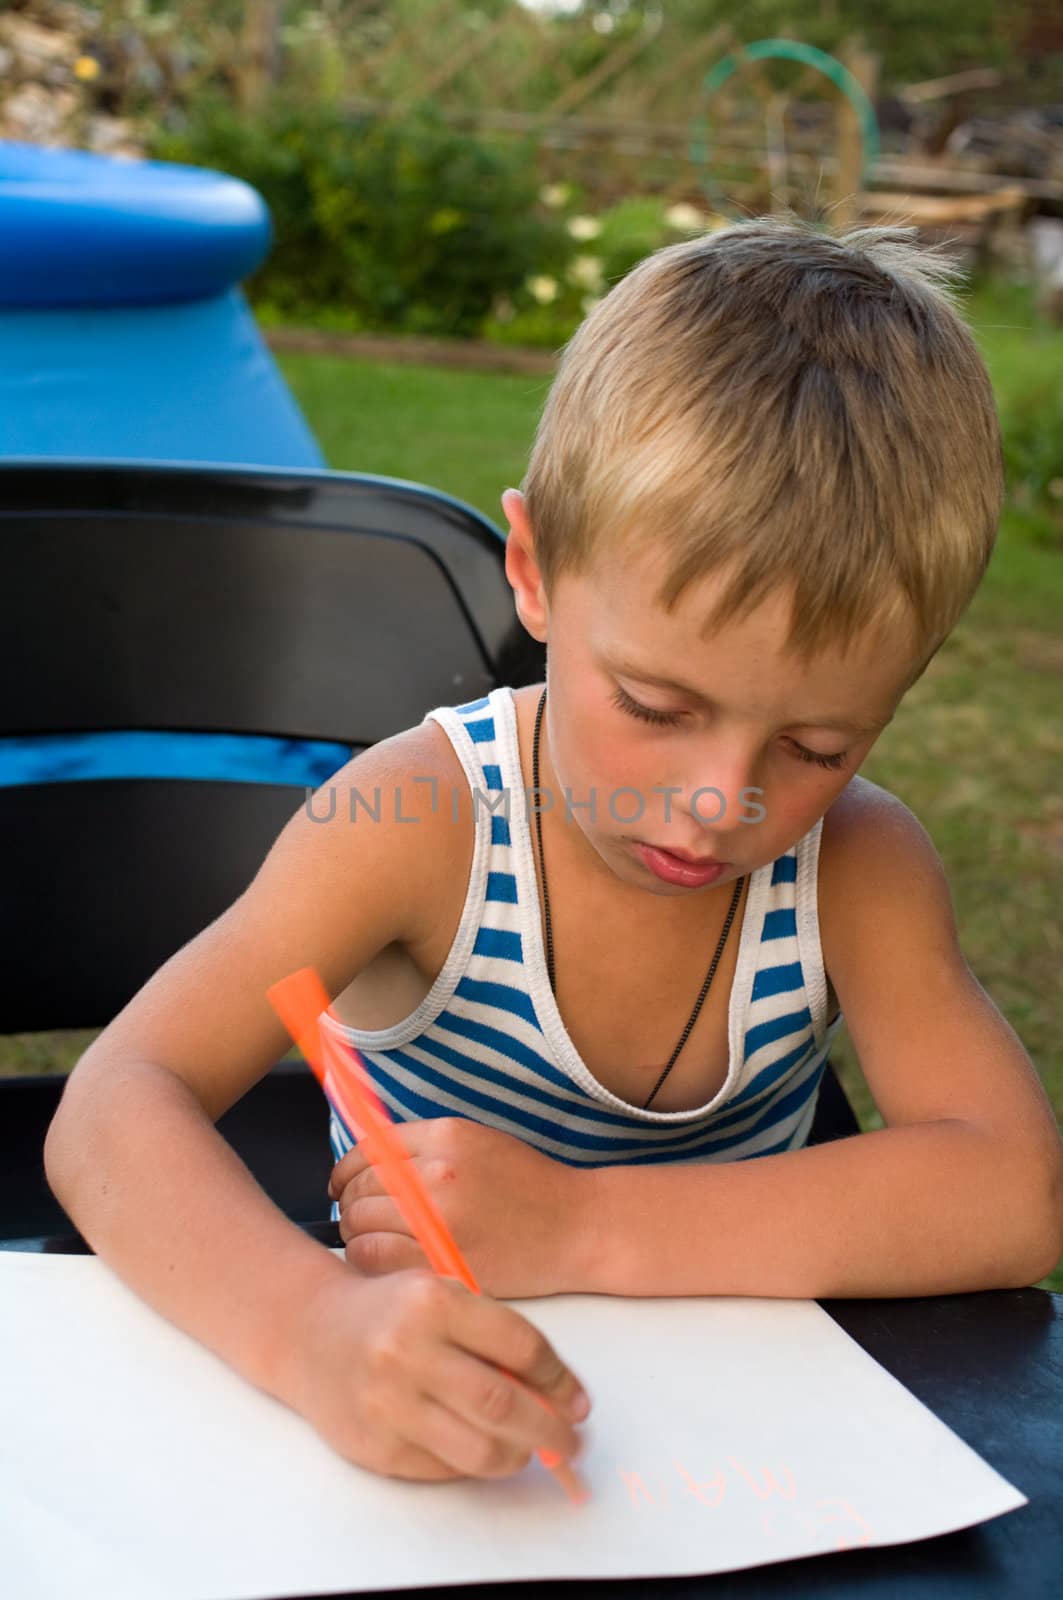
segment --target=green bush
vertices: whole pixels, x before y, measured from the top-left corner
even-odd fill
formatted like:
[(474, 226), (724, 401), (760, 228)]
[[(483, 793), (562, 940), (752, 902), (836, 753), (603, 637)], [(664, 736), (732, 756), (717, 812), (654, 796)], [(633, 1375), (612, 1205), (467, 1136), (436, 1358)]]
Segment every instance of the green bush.
[(497, 299), (517, 293), (528, 274), (562, 270), (575, 247), (562, 222), (537, 208), (538, 182), (532, 152), (516, 145), (501, 146), (451, 130), (428, 107), (406, 120), (346, 116), (334, 108), (276, 105), (254, 120), (217, 101), (200, 106), (184, 126), (160, 132), (150, 153), (157, 158), (210, 167), (247, 180), (262, 194), (272, 213), (276, 240), (266, 264), (248, 282), (249, 296), (273, 318), (314, 321), (324, 312), (335, 326), (466, 337), (478, 334)]
[[(272, 212), (276, 239), (268, 260), (246, 285), (262, 322), (300, 322), (342, 331), (377, 330), (461, 337), (479, 336), (500, 343), (560, 349), (598, 299), (650, 252), (722, 220), (651, 195), (628, 197), (594, 217), (587, 192), (571, 184), (541, 186), (531, 145), (501, 145), (448, 128), (429, 105), (407, 120), (344, 116), (337, 108), (278, 103), (254, 120), (219, 101), (207, 101), (179, 127), (158, 133), (151, 155), (213, 168), (245, 179), (263, 195)], [(1007, 363), (996, 380), (1007, 468), (1009, 509), (1029, 539), (1063, 548), (1063, 390), (1046, 376), (1017, 373), (1006, 383)]]
[[(561, 185), (569, 190), (566, 200), (568, 213), (564, 226), (577, 246), (564, 268), (556, 277), (541, 265), (526, 279), (508, 306), (496, 306), (496, 316), (485, 325), (485, 336), (498, 343), (536, 345), (558, 348), (568, 340), (596, 300), (603, 296), (640, 261), (656, 250), (700, 230), (711, 218), (687, 206), (673, 207), (661, 196), (636, 196), (623, 199), (596, 216), (587, 215), (585, 195), (571, 186)], [(695, 221), (675, 219), (683, 213)]]
[(600, 215), (601, 233), (596, 241), (606, 283), (610, 287), (628, 273), (637, 263), (662, 246), (675, 243), (685, 235), (667, 222), (668, 201), (656, 196), (634, 196), (618, 202)]

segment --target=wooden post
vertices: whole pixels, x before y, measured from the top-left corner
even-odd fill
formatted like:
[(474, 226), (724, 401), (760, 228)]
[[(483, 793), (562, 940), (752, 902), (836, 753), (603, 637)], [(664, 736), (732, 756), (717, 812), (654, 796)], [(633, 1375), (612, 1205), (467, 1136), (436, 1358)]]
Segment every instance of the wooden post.
[(238, 97), (242, 107), (251, 110), (260, 108), (276, 79), (279, 51), (279, 34), (284, 0), (246, 0), (243, 25), (240, 33), (237, 72)]
[[(862, 168), (864, 154), (860, 123), (850, 99), (838, 90), (837, 135), (837, 180), (836, 203), (831, 212), (832, 226), (847, 227), (855, 225), (861, 214)], [(878, 57), (865, 50), (861, 35), (848, 38), (837, 56), (862, 87), (870, 100), (874, 104), (877, 82)]]

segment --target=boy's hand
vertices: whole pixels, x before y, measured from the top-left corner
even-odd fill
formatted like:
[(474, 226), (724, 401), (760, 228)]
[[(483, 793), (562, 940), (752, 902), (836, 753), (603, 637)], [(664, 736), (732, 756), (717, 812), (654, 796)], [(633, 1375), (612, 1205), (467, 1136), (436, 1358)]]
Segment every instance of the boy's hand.
[(582, 1443), (577, 1424), (591, 1409), (575, 1407), (582, 1384), (542, 1333), (515, 1310), (484, 1294), (474, 1295), (458, 1282), (420, 1269), (371, 1280), (340, 1271), (299, 1302), (292, 1337), (286, 1344), (274, 1391), (313, 1425), (322, 1438), (346, 1460), (386, 1476), (417, 1480), (504, 1477), (526, 1469), (535, 1450), (548, 1449), (574, 1461)]
[[(397, 1123), (393, 1126), (484, 1293), (503, 1299), (579, 1292), (574, 1267), (592, 1173), (552, 1160), (515, 1137), (467, 1118), (450, 1117)], [(375, 1276), (428, 1265), (427, 1259), (371, 1164), (356, 1145), (333, 1169), (328, 1192), (340, 1205), (339, 1228), (348, 1262), (364, 1274)]]

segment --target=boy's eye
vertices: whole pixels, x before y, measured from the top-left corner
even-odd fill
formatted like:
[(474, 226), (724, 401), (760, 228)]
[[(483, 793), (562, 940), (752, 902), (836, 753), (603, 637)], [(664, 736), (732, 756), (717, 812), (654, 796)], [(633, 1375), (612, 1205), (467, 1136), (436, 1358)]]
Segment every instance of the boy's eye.
[[(612, 701), (620, 709), (632, 716), (655, 725), (675, 725), (680, 719), (681, 713), (674, 712), (664, 713), (645, 706), (631, 697), (621, 686), (617, 685)], [(844, 765), (847, 755), (845, 751), (829, 755), (809, 750), (795, 741), (790, 740), (793, 750), (802, 761), (819, 765), (828, 770), (838, 770)]]
[(830, 770), (838, 770), (844, 765), (847, 754), (845, 751), (830, 755), (810, 751), (795, 741), (791, 741), (799, 758), (807, 762), (812, 762)]
[(618, 684), (613, 699), (613, 703), (629, 714), (647, 722), (658, 725), (673, 725), (679, 721), (680, 713), (667, 713), (654, 710), (636, 701)]

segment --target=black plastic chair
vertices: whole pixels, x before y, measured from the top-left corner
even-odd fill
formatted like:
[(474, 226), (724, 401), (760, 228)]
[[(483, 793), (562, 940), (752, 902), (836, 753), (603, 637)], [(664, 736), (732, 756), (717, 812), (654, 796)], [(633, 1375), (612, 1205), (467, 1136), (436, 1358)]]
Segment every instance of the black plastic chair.
[[(219, 734), (335, 742), (332, 772), (353, 752), (418, 722), (432, 705), (470, 701), (502, 682), (518, 686), (543, 677), (544, 651), (518, 624), (504, 570), (504, 540), (488, 519), (453, 498), (413, 483), (367, 475), (215, 467), (51, 462), (0, 466), (0, 534), (6, 615), (0, 638), (0, 771), (4, 739), (153, 729), (168, 735)], [(90, 781), (59, 781), (55, 772), (45, 781), (0, 784), (0, 828), (7, 843), (0, 908), (0, 1034), (105, 1025), (166, 959), (223, 911), (246, 888), (276, 836), (306, 796), (307, 784), (194, 777), (95, 777)], [(327, 1215), (325, 1188), (332, 1163), (325, 1102), (307, 1067), (281, 1062), (217, 1123), (277, 1205), (299, 1223), (321, 1222)], [(70, 1223), (47, 1187), (40, 1152), (64, 1079), (35, 1076), (0, 1079), (0, 1241), (71, 1235)], [(813, 1138), (859, 1131), (828, 1066)]]

